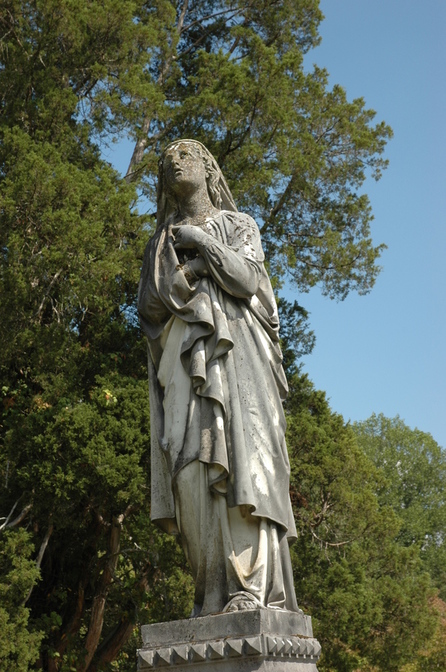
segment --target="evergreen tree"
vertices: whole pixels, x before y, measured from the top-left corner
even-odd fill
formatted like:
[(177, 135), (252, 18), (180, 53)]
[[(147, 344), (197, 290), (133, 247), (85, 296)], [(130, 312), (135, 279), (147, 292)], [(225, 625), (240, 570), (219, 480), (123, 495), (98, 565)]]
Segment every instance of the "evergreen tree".
[(440, 597), (446, 600), (446, 453), (428, 433), (409, 428), (399, 417), (388, 419), (381, 414), (372, 416), (367, 420), (353, 425), (359, 445), (385, 476), (385, 482), (377, 492), (381, 503), (392, 508), (403, 521), (396, 540), (405, 547), (415, 546), (419, 548), (421, 557), (439, 590)]
[(294, 375), (291, 380), (290, 394), (286, 404), (288, 428), (287, 440), (292, 470), (291, 493), (299, 535), (298, 541), (292, 548), (296, 591), (301, 607), (312, 615), (314, 629), (322, 644), (322, 658), (318, 666), (320, 672), (351, 672), (359, 670), (397, 672), (403, 665), (414, 661), (436, 632), (439, 618), (430, 601), (434, 593), (429, 575), (424, 572), (417, 546), (406, 548), (394, 542), (405, 525), (392, 508), (378, 498), (377, 493), (384, 487), (385, 481), (381, 472), (359, 447), (352, 427), (345, 424), (341, 416), (331, 412), (324, 393), (316, 391), (305, 376)]
[(376, 490), (381, 506), (390, 507), (400, 519), (400, 526), (395, 535), (397, 545), (418, 553), (424, 570), (428, 572), (439, 595), (430, 599), (430, 611), (437, 625), (433, 623), (429, 639), (420, 641), (420, 649), (401, 672), (436, 671), (446, 669), (446, 550), (445, 542), (446, 518), (445, 484), (446, 480), (446, 454), (430, 434), (409, 427), (398, 417), (390, 419), (381, 414), (374, 415), (362, 422), (355, 423), (353, 427), (359, 446), (378, 468), (384, 479)]
[[(34, 631), (29, 630), (29, 610), (25, 605), (28, 595), (36, 580), (38, 573), (35, 563), (30, 557), (34, 547), (29, 542), (29, 534), (23, 529), (5, 532), (0, 547), (0, 661), (8, 661), (12, 669), (22, 672), (27, 672), (29, 666), (39, 657), (39, 646), (44, 632)], [(6, 519), (2, 524), (3, 530), (6, 526)]]
[[(381, 155), (391, 130), (384, 124), (373, 125), (373, 115), (361, 99), (349, 102), (341, 86), (329, 89), (327, 72), (316, 68), (306, 73), (302, 57), (318, 42), (317, 28), (322, 17), (316, 0), (197, 2), (90, 0), (4, 0), (0, 9), (0, 317), (2, 401), (0, 423), (1, 590), (6, 597), (0, 614), (5, 634), (14, 627), (16, 642), (8, 636), (1, 644), (2, 666), (38, 666), (49, 671), (73, 669), (91, 672), (106, 668), (119, 656), (120, 669), (134, 669), (125, 647), (133, 634), (135, 622), (175, 618), (188, 614), (191, 588), (183, 557), (174, 541), (159, 536), (148, 520), (150, 470), (148, 450), (149, 416), (144, 347), (136, 317), (135, 300), (140, 264), (153, 219), (137, 214), (138, 193), (153, 201), (159, 150), (171, 139), (190, 136), (203, 141), (218, 158), (240, 207), (257, 217), (277, 288), (287, 274), (303, 292), (318, 282), (328, 295), (343, 298), (349, 290), (368, 291), (376, 279), (379, 252), (370, 239), (371, 210), (366, 196), (357, 194), (369, 170), (377, 178), (385, 164)], [(104, 161), (108, 144), (127, 135), (136, 142), (126, 181)], [(290, 318), (289, 335), (305, 326), (305, 312), (282, 303), (282, 312)], [(301, 411), (290, 402), (290, 432), (302, 420), (301, 436), (306, 439), (304, 417), (310, 397), (303, 395)], [(349, 447), (341, 421), (330, 423), (334, 446), (338, 429)], [(311, 347), (311, 336), (298, 347), (288, 339), (291, 372), (294, 348)], [(310, 541), (316, 528), (298, 510)], [(331, 473), (332, 457), (323, 458), (322, 477)], [(311, 542), (308, 553), (316, 553), (317, 544)], [(316, 613), (307, 596), (304, 603)]]

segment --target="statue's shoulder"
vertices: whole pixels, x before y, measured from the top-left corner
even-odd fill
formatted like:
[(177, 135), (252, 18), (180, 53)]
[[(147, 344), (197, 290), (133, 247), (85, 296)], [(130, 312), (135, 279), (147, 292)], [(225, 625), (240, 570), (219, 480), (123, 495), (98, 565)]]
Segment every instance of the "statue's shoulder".
[(220, 214), (221, 214), (222, 218), (231, 224), (235, 228), (242, 228), (249, 229), (256, 232), (260, 231), (256, 222), (249, 214), (237, 211), (232, 211), (222, 210)]

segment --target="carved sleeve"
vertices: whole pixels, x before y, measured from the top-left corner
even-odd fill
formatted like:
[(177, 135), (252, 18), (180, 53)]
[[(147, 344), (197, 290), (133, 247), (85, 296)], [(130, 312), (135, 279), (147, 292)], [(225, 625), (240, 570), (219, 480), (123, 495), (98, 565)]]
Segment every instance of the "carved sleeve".
[(230, 294), (238, 298), (249, 298), (257, 292), (262, 275), (264, 254), (261, 245), (259, 232), (255, 221), (247, 215), (242, 215), (237, 213), (228, 232), (228, 245), (209, 235), (206, 239), (206, 244), (200, 247), (200, 252), (206, 261), (210, 274), (221, 287)]

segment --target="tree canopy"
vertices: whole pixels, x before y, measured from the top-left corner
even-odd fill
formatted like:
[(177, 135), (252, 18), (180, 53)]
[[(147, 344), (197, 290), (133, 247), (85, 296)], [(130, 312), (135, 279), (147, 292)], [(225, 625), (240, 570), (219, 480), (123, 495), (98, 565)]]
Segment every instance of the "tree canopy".
[(391, 131), (384, 123), (373, 125), (374, 112), (366, 109), (362, 98), (349, 102), (341, 86), (329, 88), (327, 71), (315, 67), (308, 71), (304, 67), (304, 55), (319, 42), (317, 30), (322, 17), (317, 0), (255, 1), (144, 2), (44, 0), (29, 2), (6, 0), (0, 18), (2, 34), (1, 111), (3, 128), (17, 127), (38, 143), (46, 140), (63, 149), (69, 162), (92, 160), (93, 143), (107, 142), (121, 134), (134, 139), (135, 147), (128, 174), (153, 202), (158, 152), (171, 139), (190, 136), (203, 142), (215, 154), (228, 179), (240, 208), (248, 210), (259, 222), (271, 267), (279, 278), (286, 272), (303, 292), (318, 282), (328, 295), (343, 298), (352, 289), (367, 293), (373, 285), (378, 271), (376, 263), (382, 246), (373, 246), (370, 234), (371, 213), (367, 195), (357, 193), (369, 171), (378, 178), (386, 162), (381, 156)]
[(296, 590), (302, 608), (312, 614), (315, 630), (322, 643), (323, 656), (318, 668), (323, 672), (368, 670), (396, 671), (417, 660), (421, 649), (427, 646), (438, 625), (438, 614), (431, 601), (434, 593), (430, 576), (423, 569), (417, 547), (405, 547), (395, 542), (405, 525), (397, 512), (377, 495), (385, 489), (386, 479), (381, 469), (374, 465), (358, 443), (352, 427), (330, 409), (324, 393), (316, 391), (305, 375), (294, 375), (290, 381), (290, 394), (286, 404), (288, 428), (287, 441), (292, 469), (291, 492), (299, 535), (298, 542), (292, 547)]
[(439, 594), (430, 601), (432, 615), (436, 617), (428, 638), (418, 652), (403, 669), (403, 672), (444, 669), (446, 662), (446, 545), (446, 509), (445, 494), (446, 472), (446, 454), (429, 433), (408, 427), (400, 417), (391, 419), (379, 414), (354, 424), (353, 428), (360, 448), (371, 459), (384, 477), (376, 491), (380, 504), (393, 510), (401, 522), (394, 539), (398, 545), (417, 554), (422, 563), (421, 567), (429, 576)]
[(364, 452), (385, 475), (385, 481), (379, 489), (378, 493), (380, 501), (394, 510), (403, 522), (397, 537), (398, 542), (405, 547), (415, 546), (419, 548), (421, 557), (437, 586), (443, 599), (446, 597), (446, 454), (430, 434), (408, 427), (401, 418), (388, 419), (382, 415), (374, 415), (364, 422), (355, 423), (354, 429), (359, 445)]

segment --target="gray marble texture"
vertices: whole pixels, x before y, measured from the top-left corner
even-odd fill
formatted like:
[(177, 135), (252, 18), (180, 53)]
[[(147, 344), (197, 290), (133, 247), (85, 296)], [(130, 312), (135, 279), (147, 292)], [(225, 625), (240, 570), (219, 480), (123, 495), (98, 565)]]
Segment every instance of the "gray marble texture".
[(181, 140), (168, 146), (160, 160), (156, 232), (147, 246), (141, 277), (138, 306), (142, 326), (148, 340), (152, 454), (152, 519), (165, 531), (179, 535), (196, 584), (194, 616), (266, 608), (298, 612), (288, 546), (296, 534), (289, 494), (289, 464), (285, 439), (285, 419), (282, 406), (287, 390), (279, 343), (279, 326), (276, 303), (265, 266), (258, 226), (248, 214), (239, 213), (216, 160), (201, 144), (190, 140)]
[(263, 608), (251, 611), (241, 611), (225, 614), (144, 626), (142, 628), (143, 647), (138, 651), (138, 671), (142, 672), (163, 667), (172, 667), (178, 670), (186, 669), (190, 672), (213, 670), (220, 672), (247, 672), (253, 670), (261, 670), (265, 672), (317, 672), (316, 664), (322, 648), (312, 634), (311, 619), (301, 613)]

